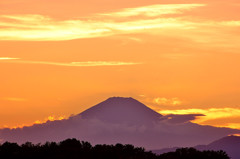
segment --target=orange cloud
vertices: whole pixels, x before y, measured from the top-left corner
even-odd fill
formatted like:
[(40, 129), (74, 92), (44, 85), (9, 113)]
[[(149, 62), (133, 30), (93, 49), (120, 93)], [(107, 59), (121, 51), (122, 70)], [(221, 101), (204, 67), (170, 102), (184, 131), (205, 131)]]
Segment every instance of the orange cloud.
[[(204, 4), (170, 4), (168, 5), (156, 5), (125, 9), (121, 11), (117, 12), (98, 14), (88, 18), (88, 20), (80, 20), (82, 19), (74, 20), (64, 20), (60, 21), (52, 19), (52, 18), (40, 15), (0, 15), (0, 40), (22, 40), (45, 41), (52, 41), (69, 40), (83, 38), (89, 38), (109, 36), (119, 34), (131, 33), (135, 33), (141, 31), (146, 31), (146, 29), (176, 28), (183, 28), (185, 29), (190, 27), (191, 23), (182, 20), (177, 18), (162, 18), (158, 16), (165, 14), (182, 13), (182, 11), (192, 9), (199, 7), (204, 6)], [(118, 19), (119, 16), (124, 16), (128, 17), (141, 14), (150, 18), (148, 19), (140, 18), (133, 20), (129, 19), (119, 22)], [(101, 15), (101, 19), (95, 18)]]
[(153, 102), (159, 105), (175, 105), (173, 106), (178, 105), (182, 104), (182, 100), (181, 102), (178, 98), (168, 98), (170, 99), (163, 97), (157, 97), (159, 98), (155, 98), (154, 97)]
[[(227, 127), (235, 129), (240, 129), (240, 123), (228, 123), (221, 126), (226, 127)], [(237, 134), (233, 134), (236, 136), (237, 136)], [(239, 135), (240, 137), (240, 134), (238, 134)]]
[(0, 60), (15, 60), (20, 58), (18, 58), (6, 57), (0, 57)]
[(67, 63), (59, 62), (55, 62), (39, 61), (24, 61), (20, 60), (18, 61), (10, 61), (10, 63), (14, 63), (31, 64), (37, 64), (50, 65), (61, 66), (78, 67), (85, 67), (108, 66), (116, 66), (133, 65), (141, 64), (143, 63), (129, 62), (113, 61), (94, 61), (78, 62), (73, 62)]
[(228, 135), (231, 136), (240, 136), (240, 134), (230, 134), (232, 135)]
[(151, 17), (163, 15), (170, 14), (180, 14), (187, 10), (190, 10), (198, 7), (207, 6), (204, 4), (164, 4), (166, 5), (163, 4), (159, 5), (154, 5), (141, 7), (135, 8), (127, 8), (122, 10), (118, 12), (111, 13), (99, 14), (100, 15), (110, 16), (115, 17), (123, 17), (140, 16), (138, 15), (144, 16)]
[[(57, 20), (47, 16), (31, 14), (23, 15), (0, 15), (0, 40), (39, 41), (59, 41), (86, 38), (91, 38), (111, 36), (123, 34), (131, 34), (142, 33), (146, 34), (171, 37), (191, 40), (194, 42), (203, 44), (210, 48), (218, 47), (227, 48), (225, 49), (231, 48), (231, 52), (238, 52), (239, 48), (240, 38), (235, 33), (240, 25), (240, 21), (234, 20), (225, 21), (204, 19), (197, 17), (184, 15), (184, 12), (206, 6), (206, 4), (167, 4), (163, 5), (154, 5), (132, 8), (127, 8), (114, 12), (93, 14), (92, 16), (77, 19), (61, 20)], [(136, 41), (141, 42), (141, 39), (131, 39)], [(227, 39), (233, 39), (230, 41)]]
[(22, 128), (26, 126), (31, 126), (35, 124), (42, 124), (47, 122), (48, 121), (54, 121), (67, 119), (67, 117), (65, 116), (61, 116), (57, 117), (53, 115), (51, 115), (42, 120), (36, 120), (34, 123), (30, 124), (21, 124), (14, 126), (12, 126), (4, 125), (3, 128), (12, 128), (10, 129)]
[[(233, 118), (240, 118), (240, 109), (232, 108), (211, 108), (209, 109), (189, 109), (171, 110), (165, 110), (157, 111), (161, 114), (183, 114), (181, 115), (190, 114), (203, 114), (206, 116), (200, 116), (192, 122), (206, 125), (210, 120)], [(240, 124), (238, 123), (234, 123), (225, 121), (228, 123), (218, 123), (220, 122), (210, 125), (225, 127), (236, 128), (240, 129)]]
[(235, 27), (239, 27), (240, 25), (240, 21), (224, 21), (219, 23), (222, 25), (229, 26)]
[(28, 100), (24, 98), (8, 97), (6, 98), (2, 98), (2, 100), (10, 101), (21, 102)]
[(36, 124), (40, 124), (48, 122), (46, 121), (50, 121), (63, 120), (68, 118), (65, 116), (61, 116), (57, 117), (53, 115), (51, 115), (49, 116), (43, 120), (37, 120), (33, 123)]

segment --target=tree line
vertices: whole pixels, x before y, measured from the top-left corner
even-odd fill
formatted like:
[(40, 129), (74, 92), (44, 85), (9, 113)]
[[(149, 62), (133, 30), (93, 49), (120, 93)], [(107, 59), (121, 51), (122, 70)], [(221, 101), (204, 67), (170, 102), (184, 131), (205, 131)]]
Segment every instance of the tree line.
[(115, 145), (98, 145), (92, 146), (89, 142), (81, 141), (74, 139), (67, 139), (58, 143), (54, 142), (47, 142), (44, 144), (32, 144), (31, 142), (27, 142), (21, 145), (14, 143), (6, 142), (0, 145), (0, 158), (3, 159), (230, 159), (227, 154), (223, 151), (199, 151), (193, 148), (182, 148), (178, 149), (174, 152), (170, 152), (159, 155), (154, 154), (150, 151), (146, 151), (143, 147), (135, 147), (129, 144), (124, 145), (119, 143)]

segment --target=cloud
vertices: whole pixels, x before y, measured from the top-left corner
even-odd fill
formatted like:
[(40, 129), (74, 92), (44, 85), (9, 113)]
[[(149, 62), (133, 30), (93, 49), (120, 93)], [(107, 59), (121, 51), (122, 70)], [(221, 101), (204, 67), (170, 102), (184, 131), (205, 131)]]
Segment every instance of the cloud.
[(156, 97), (158, 98), (154, 98), (153, 101), (155, 103), (159, 105), (173, 105), (173, 106), (177, 105), (181, 105), (182, 104), (182, 100), (181, 102), (178, 98), (170, 98), (160, 97)]
[[(43, 22), (51, 19), (45, 16), (40, 15), (28, 14), (23, 16), (13, 15), (1, 15), (2, 18), (13, 20), (18, 21), (20, 21), (26, 24), (30, 23), (28, 24), (38, 23), (42, 21)], [(7, 23), (1, 22), (0, 24), (4, 25), (5, 24), (9, 24)], [(19, 26), (22, 26), (20, 23)], [(14, 26), (16, 26), (15, 24)]]
[(78, 62), (72, 62), (68, 63), (60, 62), (55, 62), (39, 61), (24, 61), (21, 60), (17, 61), (8, 61), (11, 63), (29, 64), (36, 64), (51, 65), (60, 66), (77, 67), (88, 67), (105, 66), (116, 66), (133, 65), (141, 64), (143, 63), (129, 62), (113, 61), (94, 61)]
[(13, 126), (4, 125), (2, 128), (15, 129), (26, 127), (29, 127), (35, 125), (44, 124), (50, 122), (63, 120), (68, 118), (65, 116), (59, 116), (51, 115), (47, 117), (42, 120), (37, 120), (34, 122), (30, 124), (20, 124)]
[(23, 98), (9, 97), (5, 98), (2, 98), (2, 100), (10, 101), (21, 102), (27, 101), (27, 99)]
[(20, 58), (18, 58), (6, 57), (0, 57), (0, 60), (15, 60)]
[(166, 5), (160, 4), (162, 5), (154, 5), (141, 7), (135, 8), (127, 8), (122, 10), (118, 12), (101, 14), (100, 15), (110, 16), (115, 17), (123, 17), (140, 16), (138, 15), (144, 16), (151, 17), (163, 15), (170, 14), (180, 14), (184, 11), (193, 9), (197, 7), (207, 6), (204, 4), (164, 4)]
[(43, 120), (37, 120), (33, 123), (36, 124), (41, 124), (45, 123), (49, 121), (57, 121), (67, 119), (67, 117), (66, 116), (62, 116), (56, 117), (55, 115), (51, 115), (49, 116)]
[[(199, 116), (192, 122), (200, 124), (206, 124), (211, 121), (214, 120), (218, 119), (236, 118), (240, 118), (240, 109), (234, 108), (212, 108), (208, 109), (189, 109), (171, 110), (165, 110), (157, 111), (161, 114), (167, 115), (168, 114), (182, 115), (191, 114), (204, 114), (204, 116)], [(219, 126), (221, 127), (240, 128), (240, 125), (237, 123), (231, 123), (226, 120), (226, 122), (222, 123), (212, 123), (211, 125)]]
[[(36, 22), (38, 20), (34, 20), (33, 22), (25, 24), (24, 25), (25, 21), (20, 21), (15, 24), (11, 23), (5, 24), (4, 29), (0, 29), (0, 40), (20, 40), (43, 41), (57, 41), (78, 39), (85, 38), (90, 38), (110, 36), (120, 34), (144, 32), (151, 29), (178, 28), (185, 29), (192, 28), (191, 23), (179, 19), (169, 18), (142, 19), (131, 21), (132, 20), (122, 22), (118, 22), (111, 20), (106, 22), (104, 21), (96, 21), (92, 20), (86, 21), (78, 20), (56, 21), (52, 19), (46, 18), (44, 21)], [(24, 15), (16, 16), (16, 19), (24, 19)], [(4, 25), (0, 23), (0, 27)]]
[[(223, 126), (223, 127), (227, 127), (235, 129), (240, 129), (240, 123), (228, 123), (224, 125)], [(233, 134), (236, 136), (237, 134)], [(240, 136), (240, 134), (238, 134), (239, 136)]]
[(62, 140), (68, 138), (77, 138), (83, 140), (88, 141), (94, 144), (106, 143), (111, 144), (119, 143), (120, 142), (124, 144), (130, 143), (139, 146), (143, 146), (149, 149), (153, 149), (165, 147), (180, 146), (185, 147), (198, 144), (205, 144), (209, 143), (215, 139), (220, 138), (226, 135), (240, 133), (236, 130), (222, 129), (210, 127), (205, 127), (194, 125), (190, 123), (171, 123), (164, 121), (155, 122), (151, 124), (136, 125), (120, 123), (114, 123), (106, 122), (96, 118), (94, 119), (85, 119), (80, 116), (69, 117), (67, 120), (59, 120), (49, 121), (45, 123), (41, 124), (36, 124), (31, 126), (13, 129), (6, 128), (4, 129), (0, 129), (0, 137), (3, 141), (16, 142), (21, 144), (27, 142), (25, 141), (30, 141), (34, 143), (44, 143), (47, 141), (57, 141)]
[(224, 22), (220, 22), (220, 24), (227, 26), (237, 27), (240, 26), (240, 21), (222, 21)]
[(201, 16), (205, 16), (204, 10), (199, 10), (200, 16), (194, 16), (194, 14), (187, 14), (187, 11), (190, 11), (207, 6), (206, 4), (155, 4), (157, 5), (144, 6), (132, 8), (127, 8), (113, 12), (99, 13), (86, 17), (61, 20), (46, 16), (34, 14), (16, 15), (0, 15), (0, 40), (29, 41), (60, 41), (87, 38), (92, 38), (105, 37), (119, 35), (128, 35), (123, 37), (138, 42), (142, 42), (142, 40), (137, 38), (132, 38), (130, 34), (146, 34), (155, 36), (172, 38), (177, 39), (188, 41), (187, 46), (190, 41), (201, 45), (202, 48), (208, 47), (209, 48), (214, 48), (219, 47), (229, 52), (229, 51), (238, 53), (240, 40), (238, 33), (240, 22), (239, 20), (227, 20), (209, 19), (208, 17), (202, 18)]
[(189, 122), (194, 120), (198, 118), (196, 117), (202, 116), (206, 116), (202, 114), (189, 114), (183, 115), (185, 114), (181, 115), (171, 114), (169, 115), (164, 116), (167, 120), (170, 124), (171, 123), (176, 124)]
[[(21, 40), (44, 41), (54, 41), (69, 40), (83, 38), (89, 38), (109, 36), (119, 34), (142, 32), (142, 31), (146, 32), (146, 29), (178, 28), (188, 29), (191, 24), (187, 21), (183, 21), (177, 18), (161, 18), (160, 16), (163, 14), (177, 14), (181, 13), (186, 10), (193, 9), (199, 7), (206, 6), (203, 4), (169, 4), (167, 5), (155, 5), (133, 8), (124, 9), (118, 12), (114, 12), (94, 15), (94, 16), (83, 19), (57, 20), (51, 18), (46, 16), (40, 15), (0, 15), (0, 40)], [(148, 17), (147, 19), (139, 17), (133, 20), (128, 18), (122, 21), (119, 21), (119, 16), (130, 17), (132, 16), (141, 15)]]

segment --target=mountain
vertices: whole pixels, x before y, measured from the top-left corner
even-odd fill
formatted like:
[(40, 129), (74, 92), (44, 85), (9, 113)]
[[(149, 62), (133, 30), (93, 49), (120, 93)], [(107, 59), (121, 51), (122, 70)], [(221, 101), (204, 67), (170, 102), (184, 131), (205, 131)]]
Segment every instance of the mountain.
[(186, 115), (180, 116), (178, 115), (164, 116), (154, 111), (138, 101), (132, 98), (112, 97), (102, 102), (79, 114), (64, 120), (54, 121), (49, 121), (43, 124), (36, 124), (32, 126), (14, 129), (4, 129), (0, 130), (0, 138), (2, 142), (6, 141), (22, 143), (29, 141), (35, 143), (50, 141), (60, 141), (69, 138), (76, 138), (80, 140), (88, 141), (94, 144), (114, 144), (116, 143), (131, 144), (144, 147), (148, 149), (157, 149), (167, 147), (184, 147), (198, 145), (204, 145), (222, 137), (232, 134), (240, 133), (240, 130), (224, 128), (218, 128), (210, 126), (203, 126), (189, 122), (196, 116), (200, 115)]
[[(229, 135), (231, 136), (224, 137), (215, 141), (214, 141), (207, 145), (200, 145), (193, 147), (195, 148), (202, 151), (205, 150), (216, 150), (214, 151), (222, 150), (226, 152), (231, 158), (232, 159), (239, 159), (240, 155), (239, 146), (240, 148), (240, 138), (239, 136)], [(173, 147), (171, 148), (165, 148), (157, 150), (153, 150), (153, 152), (157, 154), (161, 154), (169, 152), (172, 152), (177, 151), (175, 150), (181, 147)]]
[(204, 145), (196, 146), (197, 149), (202, 150), (222, 150), (226, 152), (231, 158), (232, 159), (239, 159), (240, 155), (240, 150), (239, 152), (240, 144), (240, 137), (238, 136), (231, 135), (231, 136), (224, 137), (211, 143), (207, 145)]
[(162, 119), (162, 115), (154, 111), (138, 101), (132, 98), (112, 97), (101, 103), (89, 109), (78, 115), (79, 116), (80, 116), (84, 119), (98, 119), (104, 122), (109, 123), (122, 124), (137, 125), (150, 124), (155, 123)]

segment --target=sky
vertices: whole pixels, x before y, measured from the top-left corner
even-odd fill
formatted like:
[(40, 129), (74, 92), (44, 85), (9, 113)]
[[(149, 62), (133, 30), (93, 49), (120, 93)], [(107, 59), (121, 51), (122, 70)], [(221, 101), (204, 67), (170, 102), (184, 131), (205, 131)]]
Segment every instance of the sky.
[(201, 114), (205, 116), (198, 116), (193, 122), (204, 125), (209, 125), (221, 127), (240, 128), (240, 75), (239, 71), (240, 65), (240, 13), (240, 0), (171, 0), (167, 1), (151, 0), (91, 0), (87, 1), (67, 0), (0, 0), (0, 7), (0, 128), (8, 127), (13, 128), (40, 123), (50, 120), (60, 120), (79, 113), (108, 98), (114, 96), (132, 97), (140, 101), (161, 114)]

